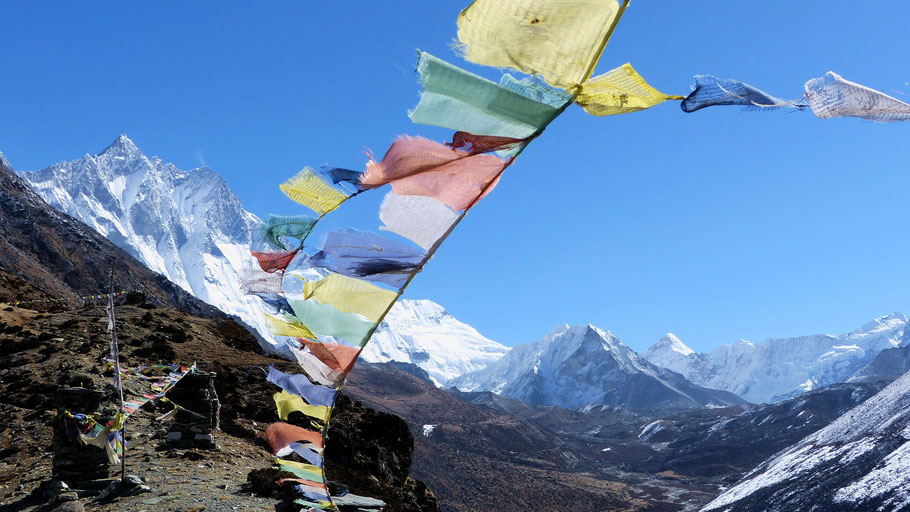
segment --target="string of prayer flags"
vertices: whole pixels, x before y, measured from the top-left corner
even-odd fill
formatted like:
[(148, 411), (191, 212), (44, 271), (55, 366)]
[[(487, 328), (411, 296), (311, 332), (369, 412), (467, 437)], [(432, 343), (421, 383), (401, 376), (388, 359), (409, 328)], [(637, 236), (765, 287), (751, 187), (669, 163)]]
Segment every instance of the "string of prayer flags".
[(279, 216), (271, 215), (263, 225), (263, 237), (266, 242), (279, 249), (284, 250), (289, 250), (282, 240), (282, 238), (293, 238), (299, 241), (298, 246), (302, 246), (303, 242), (313, 229), (316, 223), (316, 219), (309, 216)]
[(619, 12), (617, 0), (528, 0), (522, 1), (476, 0), (462, 12), (457, 19), (460, 48), (466, 60), (479, 64), (504, 68), (512, 68), (530, 75), (539, 75), (552, 86), (568, 88), (581, 84), (600, 56), (607, 36)]
[(405, 196), (389, 191), (381, 204), (379, 216), (384, 225), (380, 229), (396, 233), (410, 240), (424, 249), (429, 251), (432, 247), (454, 223), (458, 216), (451, 208), (434, 198), (422, 196)]
[(245, 294), (277, 294), (283, 292), (283, 273), (267, 273), (258, 268), (244, 268), (240, 286), (240, 290)]
[(800, 109), (805, 108), (805, 104), (798, 101), (788, 101), (779, 99), (764, 92), (748, 84), (732, 79), (722, 79), (709, 75), (695, 75), (695, 84), (692, 91), (681, 103), (681, 109), (685, 112), (690, 113), (706, 107), (720, 105), (733, 105), (765, 109), (789, 107)]
[(112, 296), (118, 297), (127, 293), (125, 290), (111, 294), (109, 293), (69, 298), (47, 298), (26, 300), (22, 300), (0, 303), (1, 304), (9, 306), (17, 306), (27, 304), (50, 302), (70, 302), (79, 300), (83, 301), (101, 299), (107, 299)]
[(300, 396), (289, 393), (283, 390), (273, 395), (280, 419), (287, 420), (288, 416), (291, 412), (299, 412), (307, 416), (318, 419), (324, 423), (328, 422), (330, 414), (330, 407), (307, 404)]
[(494, 82), (464, 70), (424, 52), (420, 52), (417, 70), (420, 75), (420, 82), (424, 89), (417, 106), (409, 114), (413, 122), (484, 135), (490, 135), (515, 138), (526, 138), (536, 133), (557, 115), (557, 108), (537, 101), (510, 90)]
[(596, 116), (605, 116), (635, 112), (649, 108), (667, 100), (674, 99), (681, 100), (685, 97), (667, 95), (650, 86), (634, 69), (631, 64), (627, 63), (620, 67), (616, 68), (594, 78), (582, 85), (581, 90), (575, 101), (589, 113)]
[(425, 253), (409, 245), (375, 234), (352, 229), (328, 232), (318, 252), (306, 259), (308, 264), (350, 277), (361, 277), (368, 280), (382, 282), (397, 288), (403, 285), (410, 275), (417, 271), (417, 267), (424, 258)]
[(286, 391), (300, 396), (308, 403), (312, 405), (321, 405), (331, 407), (334, 402), (337, 391), (333, 389), (313, 383), (303, 375), (292, 375), (284, 373), (270, 365), (267, 380)]
[(288, 302), (294, 314), (300, 322), (317, 335), (328, 336), (341, 340), (360, 347), (366, 343), (367, 337), (377, 324), (360, 314), (343, 312), (331, 304), (322, 304), (313, 300), (303, 300), (289, 297)]
[(825, 76), (809, 80), (805, 85), (806, 96), (813, 113), (820, 118), (847, 117), (855, 117), (882, 122), (903, 121), (910, 120), (910, 105), (883, 93), (859, 84), (845, 80), (834, 72), (829, 71)]
[(323, 436), (317, 432), (293, 425), (282, 422), (276, 422), (269, 425), (263, 434), (273, 451), (273, 453), (278, 453), (279, 450), (290, 445), (291, 443), (304, 441), (312, 444), (321, 449), (325, 447)]
[(498, 177), (509, 162), (492, 155), (472, 155), (467, 152), (451, 149), (441, 144), (419, 137), (401, 137), (392, 144), (380, 162), (370, 161), (362, 178), (364, 188), (373, 188), (389, 183), (397, 194), (429, 196), (437, 199), (455, 210), (465, 210), (492, 190)]
[(297, 254), (300, 249), (283, 252), (265, 252), (255, 251), (251, 252), (258, 262), (262, 270), (267, 273), (284, 272), (288, 266)]
[(61, 413), (68, 437), (76, 438), (84, 445), (91, 445), (104, 450), (108, 458), (108, 462), (113, 465), (120, 464), (120, 458), (123, 452), (123, 439), (120, 430), (125, 420), (125, 415), (117, 413), (107, 426), (103, 426), (89, 415), (63, 410)]
[(325, 181), (310, 168), (305, 168), (296, 175), (281, 185), (280, 189), (292, 200), (312, 210), (320, 215), (324, 215), (337, 207), (351, 195), (342, 192)]
[(379, 322), (382, 316), (397, 298), (397, 293), (379, 287), (365, 281), (336, 274), (331, 274), (317, 281), (305, 281), (303, 300), (314, 300), (324, 304), (332, 304), (340, 311), (348, 313), (357, 313), (375, 322)]

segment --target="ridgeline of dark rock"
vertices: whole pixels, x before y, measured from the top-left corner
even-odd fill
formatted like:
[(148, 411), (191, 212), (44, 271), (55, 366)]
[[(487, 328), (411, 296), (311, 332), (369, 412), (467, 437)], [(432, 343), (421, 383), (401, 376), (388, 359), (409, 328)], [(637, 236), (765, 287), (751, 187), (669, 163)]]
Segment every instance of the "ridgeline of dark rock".
[(0, 165), (0, 269), (5, 276), (0, 282), (0, 302), (22, 300), (71, 298), (105, 293), (109, 290), (111, 266), (115, 267), (114, 290), (141, 290), (156, 304), (180, 309), (201, 317), (216, 318), (225, 316), (221, 311), (197, 299), (162, 276), (150, 270), (90, 228), (49, 206), (18, 176), (2, 161)]

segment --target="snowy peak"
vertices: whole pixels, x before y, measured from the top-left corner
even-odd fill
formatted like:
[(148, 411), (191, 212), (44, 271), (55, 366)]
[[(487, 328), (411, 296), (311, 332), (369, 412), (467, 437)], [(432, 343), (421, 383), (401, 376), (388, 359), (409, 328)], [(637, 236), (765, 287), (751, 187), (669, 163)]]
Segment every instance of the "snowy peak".
[(403, 299), (396, 303), (363, 352), (362, 357), (366, 362), (384, 362), (395, 361), (414, 364), (427, 372), (434, 383), (439, 386), (445, 386), (454, 378), (462, 374), (483, 368), (508, 352), (508, 348), (481, 335), (476, 329), (458, 320), (437, 303), (429, 300), (411, 300)]
[(243, 209), (242, 204), (223, 179), (207, 167), (185, 171), (159, 158), (148, 158), (127, 135), (121, 135), (99, 153), (75, 160), (61, 162), (39, 171), (19, 173), (33, 189), (52, 206), (80, 220), (134, 256), (148, 267), (204, 301), (240, 318), (257, 329), (265, 339), (269, 339), (257, 299), (242, 295), (239, 289), (241, 271), (252, 264), (250, 250), (254, 242), (258, 243), (261, 221)]
[(556, 329), (547, 336), (537, 341), (516, 346), (507, 354), (484, 369), (461, 376), (453, 381), (454, 385), (463, 391), (491, 391), (536, 405), (557, 405), (574, 409), (583, 409), (598, 405), (625, 406), (640, 408), (663, 407), (690, 407), (735, 405), (745, 403), (733, 394), (700, 388), (686, 381), (682, 376), (649, 363), (610, 332), (590, 325)]
[(894, 313), (876, 319), (848, 333), (838, 335), (820, 334), (790, 338), (770, 339), (758, 344), (743, 340), (719, 347), (708, 353), (684, 353), (673, 349), (674, 344), (663, 339), (650, 348), (644, 357), (653, 364), (678, 372), (697, 385), (732, 392), (751, 402), (772, 402), (792, 397), (807, 391), (835, 383), (843, 382), (874, 358), (881, 351), (900, 346), (906, 339), (905, 335), (910, 329), (910, 321), (902, 313)]
[(118, 138), (113, 141), (109, 146), (97, 154), (97, 156), (102, 156), (108, 154), (122, 156), (133, 154), (141, 154), (141, 153), (135, 143), (124, 134), (121, 134)]
[(686, 345), (677, 337), (671, 333), (667, 333), (650, 347), (645, 354), (654, 353), (674, 352), (683, 356), (689, 356), (696, 352)]

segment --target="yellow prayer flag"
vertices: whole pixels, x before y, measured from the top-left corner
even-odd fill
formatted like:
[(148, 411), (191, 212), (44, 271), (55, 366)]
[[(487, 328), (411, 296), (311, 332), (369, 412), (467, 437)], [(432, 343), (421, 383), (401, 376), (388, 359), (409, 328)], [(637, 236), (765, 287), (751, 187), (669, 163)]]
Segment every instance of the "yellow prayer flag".
[(304, 169), (284, 183), (280, 185), (280, 189), (292, 200), (322, 215), (332, 210), (346, 200), (348, 196), (340, 192), (324, 181), (309, 168)]
[(303, 300), (312, 299), (320, 303), (333, 305), (338, 309), (347, 313), (357, 313), (377, 323), (385, 311), (397, 299), (398, 294), (392, 291), (381, 288), (365, 281), (336, 274), (331, 274), (316, 282), (305, 281)]
[(274, 394), (273, 397), (277, 407), (280, 419), (287, 420), (290, 413), (295, 411), (300, 412), (307, 416), (315, 418), (327, 424), (331, 413), (331, 408), (326, 406), (316, 406), (307, 404), (300, 396), (283, 391)]
[(589, 113), (596, 116), (603, 116), (627, 113), (643, 110), (651, 107), (669, 99), (682, 100), (686, 97), (667, 95), (651, 87), (634, 69), (630, 64), (626, 63), (622, 66), (595, 77), (583, 85), (575, 101)]
[(458, 36), (465, 59), (479, 64), (507, 68), (513, 68), (528, 74), (538, 74), (552, 86), (568, 88), (578, 85), (588, 78), (598, 59), (619, 11), (617, 0), (476, 0), (458, 16)]
[(268, 314), (264, 313), (270, 332), (274, 335), (279, 336), (298, 337), (316, 339), (317, 336), (313, 333), (304, 325), (298, 322), (294, 323), (290, 323), (286, 321)]

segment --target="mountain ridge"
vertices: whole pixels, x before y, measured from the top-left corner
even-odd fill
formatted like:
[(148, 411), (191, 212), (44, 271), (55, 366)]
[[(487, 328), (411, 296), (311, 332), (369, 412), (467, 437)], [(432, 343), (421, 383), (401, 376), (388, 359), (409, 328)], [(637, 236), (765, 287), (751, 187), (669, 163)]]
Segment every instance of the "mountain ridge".
[(754, 403), (769, 403), (792, 397), (809, 390), (846, 380), (883, 350), (910, 343), (910, 320), (902, 313), (893, 313), (873, 320), (847, 333), (838, 335), (820, 334), (778, 339), (770, 338), (758, 344), (741, 339), (733, 343), (718, 347), (706, 353), (693, 352), (686, 354), (671, 349), (659, 340), (643, 353), (644, 357), (654, 364), (680, 373), (697, 385), (730, 391)]
[(484, 369), (464, 375), (452, 381), (455, 387), (465, 392), (490, 391), (536, 405), (556, 405), (572, 409), (604, 405), (618, 405), (636, 408), (663, 407), (719, 407), (745, 404), (744, 400), (731, 393), (703, 388), (689, 383), (681, 374), (655, 366), (624, 344), (610, 332), (589, 324), (582, 326), (559, 326), (541, 340), (514, 346), (510, 352)]

